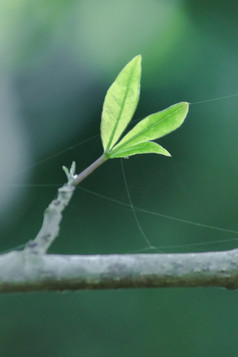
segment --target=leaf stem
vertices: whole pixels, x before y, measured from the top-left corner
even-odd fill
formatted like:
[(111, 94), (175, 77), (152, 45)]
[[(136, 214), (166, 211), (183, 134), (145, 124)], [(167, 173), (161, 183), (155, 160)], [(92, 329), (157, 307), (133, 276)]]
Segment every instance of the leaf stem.
[(95, 162), (94, 162), (79, 174), (74, 178), (74, 182), (73, 182), (76, 187), (79, 183), (80, 183), (89, 175), (98, 167), (107, 160), (107, 159), (103, 153)]

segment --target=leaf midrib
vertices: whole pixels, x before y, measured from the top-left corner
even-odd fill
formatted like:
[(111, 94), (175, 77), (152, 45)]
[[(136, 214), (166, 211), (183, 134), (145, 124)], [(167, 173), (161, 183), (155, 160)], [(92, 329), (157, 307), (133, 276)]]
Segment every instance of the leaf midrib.
[(111, 149), (110, 148), (111, 144), (115, 135), (115, 133), (118, 127), (118, 125), (120, 121), (121, 116), (124, 108), (127, 96), (129, 89), (129, 87), (131, 80), (133, 72), (134, 74), (135, 68), (133, 68), (129, 75), (128, 82), (128, 84), (124, 95), (123, 98), (122, 104), (117, 118), (116, 121), (115, 125), (113, 129), (107, 146), (105, 152), (109, 152), (107, 151)]
[[(144, 130), (137, 134), (132, 137), (126, 141), (122, 144), (117, 147), (114, 152), (117, 152), (121, 150), (119, 149), (125, 146), (136, 138), (141, 135), (145, 132), (150, 129), (157, 124), (155, 123), (146, 127)], [(182, 108), (178, 108), (172, 113), (165, 116), (160, 122), (162, 122), (166, 119), (167, 119), (172, 116), (178, 111)], [(151, 141), (149, 140), (151, 139), (146, 140), (146, 139), (141, 142)], [(156, 140), (158, 139), (154, 139), (152, 140)], [(135, 145), (138, 144), (137, 142)], [(131, 129), (132, 130), (135, 128)]]

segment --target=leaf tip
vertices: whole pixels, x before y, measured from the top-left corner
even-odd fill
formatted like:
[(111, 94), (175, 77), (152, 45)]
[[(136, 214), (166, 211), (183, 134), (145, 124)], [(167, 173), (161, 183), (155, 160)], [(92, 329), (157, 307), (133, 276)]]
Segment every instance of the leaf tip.
[(162, 155), (167, 157), (171, 157), (173, 156), (169, 153), (171, 152), (169, 152), (165, 149), (163, 147), (163, 152), (161, 152)]
[(133, 61), (138, 62), (139, 65), (141, 65), (142, 60), (142, 56), (143, 55), (140, 54), (136, 55), (136, 56), (132, 58), (131, 63)]
[[(188, 113), (190, 104), (189, 102), (180, 102), (172, 106), (170, 107), (172, 107), (176, 106), (179, 110), (182, 115), (183, 119), (182, 122), (184, 121)], [(180, 126), (182, 124), (181, 122)]]
[(186, 109), (188, 113), (189, 107), (191, 103), (187, 102), (181, 102), (182, 106), (183, 104)]

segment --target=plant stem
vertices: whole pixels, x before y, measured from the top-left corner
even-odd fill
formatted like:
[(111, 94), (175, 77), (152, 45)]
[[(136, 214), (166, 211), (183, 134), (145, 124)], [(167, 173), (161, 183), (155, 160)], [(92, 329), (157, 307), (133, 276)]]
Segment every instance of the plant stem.
[(101, 156), (94, 162), (79, 174), (75, 177), (74, 182), (73, 182), (76, 187), (79, 183), (80, 183), (90, 174), (98, 167), (104, 162), (108, 159), (103, 155)]
[(57, 198), (53, 200), (45, 211), (44, 216), (42, 227), (34, 240), (29, 242), (28, 243), (23, 251), (37, 254), (45, 254), (54, 241), (58, 235), (60, 230), (60, 224), (63, 217), (62, 214), (64, 210), (68, 205), (72, 197), (75, 190), (75, 186), (73, 185), (71, 180), (58, 189), (58, 193)]
[(76, 186), (81, 182), (99, 166), (108, 159), (103, 154), (93, 163), (78, 175), (74, 176), (75, 168), (75, 163), (73, 163), (70, 170), (64, 169), (68, 178), (68, 182), (58, 189), (58, 194), (57, 198), (53, 200), (45, 211), (44, 216), (42, 227), (34, 240), (29, 242), (26, 246), (24, 251), (36, 254), (45, 254), (50, 246), (58, 235), (60, 229), (60, 225), (62, 218), (62, 214), (64, 210), (67, 206), (71, 199)]

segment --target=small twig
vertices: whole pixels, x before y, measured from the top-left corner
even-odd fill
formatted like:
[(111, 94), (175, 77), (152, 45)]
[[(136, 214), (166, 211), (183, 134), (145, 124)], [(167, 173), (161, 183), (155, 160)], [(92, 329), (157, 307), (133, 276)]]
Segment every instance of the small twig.
[(108, 159), (103, 155), (101, 156), (94, 162), (74, 178), (74, 183), (76, 187), (79, 183), (80, 183), (90, 174), (98, 167)]
[(40, 230), (35, 239), (26, 244), (25, 251), (26, 252), (37, 254), (45, 254), (50, 246), (59, 234), (60, 227), (60, 223), (62, 219), (62, 213), (69, 203), (72, 197), (74, 191), (77, 185), (81, 182), (99, 166), (108, 159), (103, 155), (102, 155), (93, 163), (78, 175), (75, 175), (76, 167), (74, 162), (73, 162), (69, 171), (66, 167), (63, 167), (68, 180), (68, 182), (58, 189), (58, 194), (57, 198), (53, 200), (45, 211), (42, 226)]
[(58, 235), (60, 228), (60, 223), (62, 219), (62, 213), (69, 203), (72, 197), (73, 193), (75, 189), (74, 181), (75, 177), (75, 163), (73, 162), (71, 166), (70, 170), (64, 167), (63, 168), (67, 176), (68, 182), (58, 189), (58, 194), (57, 198), (53, 200), (45, 211), (42, 226), (40, 230), (35, 239), (26, 244), (25, 251), (26, 252), (37, 254), (45, 254), (50, 246)]

